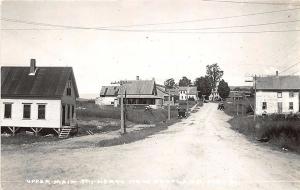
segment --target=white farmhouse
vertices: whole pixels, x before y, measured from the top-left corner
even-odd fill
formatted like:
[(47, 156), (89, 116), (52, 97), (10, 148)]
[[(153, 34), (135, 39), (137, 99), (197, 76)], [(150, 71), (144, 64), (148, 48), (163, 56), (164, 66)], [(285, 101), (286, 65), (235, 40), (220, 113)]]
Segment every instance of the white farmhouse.
[(71, 128), (74, 123), (76, 100), (79, 96), (73, 71), (71, 67), (36, 67), (36, 60), (31, 58), (30, 67), (1, 67), (1, 94), (0, 107), (1, 127), (6, 127), (14, 134), (19, 128), (30, 128), (36, 135), (43, 129), (52, 129), (59, 133), (65, 128)]
[(300, 76), (279, 76), (277, 71), (277, 73), (275, 76), (259, 77), (256, 80), (256, 114), (259, 115), (267, 114), (280, 113), (286, 114), (299, 112), (299, 102), (300, 80)]
[(100, 97), (97, 98), (95, 102), (96, 104), (101, 105), (112, 105), (116, 107), (117, 107), (118, 103), (118, 98), (117, 98), (120, 86), (102, 86), (100, 93)]
[(197, 87), (193, 86), (180, 86), (179, 89), (179, 100), (184, 100), (191, 99), (198, 100), (198, 96)]

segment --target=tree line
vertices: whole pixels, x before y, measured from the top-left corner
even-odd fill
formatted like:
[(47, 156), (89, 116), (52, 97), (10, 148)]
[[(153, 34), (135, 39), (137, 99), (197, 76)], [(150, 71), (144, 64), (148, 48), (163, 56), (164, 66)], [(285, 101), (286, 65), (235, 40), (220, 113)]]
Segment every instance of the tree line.
[(207, 65), (206, 68), (206, 74), (205, 76), (201, 76), (197, 78), (192, 82), (188, 77), (184, 76), (180, 79), (178, 83), (175, 82), (174, 78), (170, 78), (165, 81), (164, 84), (167, 89), (171, 89), (177, 86), (189, 86), (193, 85), (197, 87), (198, 95), (199, 98), (205, 97), (203, 98), (207, 99), (211, 95), (212, 91), (217, 91), (220, 97), (223, 99), (227, 98), (229, 96), (230, 90), (228, 83), (223, 79), (222, 79), (224, 72), (219, 66), (217, 63), (213, 63), (215, 64)]

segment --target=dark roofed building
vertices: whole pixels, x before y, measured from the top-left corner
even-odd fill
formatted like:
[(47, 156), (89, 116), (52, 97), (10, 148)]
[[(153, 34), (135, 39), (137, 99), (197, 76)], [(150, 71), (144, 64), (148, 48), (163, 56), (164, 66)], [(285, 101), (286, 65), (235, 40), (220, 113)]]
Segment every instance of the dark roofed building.
[(295, 113), (299, 112), (299, 102), (300, 80), (300, 76), (279, 76), (277, 71), (276, 76), (257, 77), (256, 82), (256, 114), (258, 115), (267, 114), (280, 113), (286, 114)]
[(123, 90), (126, 90), (126, 96), (127, 104), (144, 105), (156, 105), (160, 104), (162, 98), (158, 96), (155, 80), (131, 80), (124, 84), (122, 88), (120, 88), (118, 97), (119, 99), (122, 92), (123, 92), (125, 98), (125, 91)]
[(79, 95), (72, 67), (36, 67), (36, 60), (31, 58), (30, 67), (1, 67), (1, 106), (3, 106), (1, 117), (2, 122), (0, 127), (7, 127), (14, 133), (16, 128), (25, 127), (30, 128), (37, 133), (44, 128), (52, 128), (58, 133), (67, 126), (71, 126), (74, 124), (76, 115), (75, 113), (76, 99)]

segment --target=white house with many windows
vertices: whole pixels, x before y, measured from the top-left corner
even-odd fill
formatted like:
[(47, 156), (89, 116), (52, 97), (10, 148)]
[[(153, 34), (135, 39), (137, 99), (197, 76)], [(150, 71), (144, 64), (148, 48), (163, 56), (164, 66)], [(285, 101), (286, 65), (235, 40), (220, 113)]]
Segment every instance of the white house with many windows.
[(278, 73), (275, 76), (257, 77), (256, 82), (256, 114), (258, 115), (280, 113), (284, 114), (295, 113), (299, 112), (299, 102), (300, 80), (300, 76), (279, 76)]
[(183, 100), (192, 99), (196, 100), (200, 99), (198, 97), (197, 87), (193, 86), (180, 86), (179, 89), (179, 100)]
[(66, 126), (70, 127), (74, 123), (75, 115), (76, 98), (79, 97), (75, 79), (72, 68), (70, 67), (36, 67), (35, 59), (31, 59), (30, 67), (1, 67), (1, 96), (0, 105), (1, 127), (6, 127), (14, 134), (19, 128), (28, 128), (37, 134), (41, 129), (48, 128), (54, 129), (58, 133)]

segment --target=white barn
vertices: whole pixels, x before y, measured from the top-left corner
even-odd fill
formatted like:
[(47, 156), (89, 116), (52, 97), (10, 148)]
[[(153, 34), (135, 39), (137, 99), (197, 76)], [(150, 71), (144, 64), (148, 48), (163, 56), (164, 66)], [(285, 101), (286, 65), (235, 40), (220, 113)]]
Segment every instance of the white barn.
[(280, 114), (286, 114), (295, 113), (299, 112), (299, 102), (300, 80), (300, 76), (278, 76), (278, 72), (277, 75), (273, 76), (261, 77), (257, 77), (256, 82), (256, 115), (271, 114), (277, 113)]
[(21, 128), (30, 128), (37, 135), (39, 131), (46, 128), (55, 130), (59, 135), (64, 128), (72, 128), (76, 117), (75, 110), (76, 100), (79, 96), (73, 71), (71, 67), (36, 67), (35, 59), (31, 59), (30, 67), (1, 67), (1, 96), (0, 105), (1, 127), (7, 127), (14, 135), (17, 130)]

